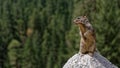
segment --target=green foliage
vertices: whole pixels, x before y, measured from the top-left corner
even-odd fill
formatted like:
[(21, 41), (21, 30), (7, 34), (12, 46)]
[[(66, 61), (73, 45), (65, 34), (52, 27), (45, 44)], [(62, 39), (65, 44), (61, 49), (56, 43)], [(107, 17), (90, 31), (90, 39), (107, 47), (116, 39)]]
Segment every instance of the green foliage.
[(20, 57), (21, 50), (21, 46), (20, 42), (14, 39), (13, 39), (8, 46), (8, 54), (10, 65), (10, 67), (15, 68), (20, 66), (20, 59), (21, 55)]
[(99, 51), (114, 64), (119, 66), (120, 61), (119, 58), (120, 46), (119, 48), (120, 33), (119, 28), (120, 30), (119, 20), (120, 22), (120, 4), (119, 6), (120, 1), (118, 0), (111, 1), (103, 0), (52, 0), (30, 0), (32, 1), (26, 0), (1, 0), (0, 5), (0, 66), (3, 68), (10, 68), (9, 65), (13, 62), (9, 61), (11, 55), (13, 56), (12, 53), (13, 52), (11, 48), (17, 45), (22, 45), (20, 53), (18, 53), (19, 49), (14, 49), (18, 51), (13, 51), (15, 52), (17, 56), (12, 57), (12, 58), (16, 59), (19, 55), (21, 61), (20, 62), (20, 68), (42, 68), (40, 67), (49, 68), (61, 68), (68, 59), (68, 58), (79, 51), (79, 39), (80, 41), (79, 31), (77, 27), (72, 22), (74, 18), (80, 15), (87, 15), (96, 31), (97, 41), (97, 46)]

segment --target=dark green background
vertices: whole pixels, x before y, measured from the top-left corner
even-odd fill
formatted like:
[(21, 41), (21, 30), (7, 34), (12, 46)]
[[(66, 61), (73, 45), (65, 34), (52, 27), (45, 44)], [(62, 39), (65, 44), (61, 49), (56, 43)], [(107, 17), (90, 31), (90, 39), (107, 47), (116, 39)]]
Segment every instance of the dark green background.
[(94, 28), (96, 32), (97, 42), (97, 47), (101, 54), (114, 64), (120, 67), (120, 0), (0, 0), (0, 64), (1, 68), (62, 68), (62, 67), (69, 58), (79, 51), (79, 41), (80, 39), (78, 27), (73, 23), (74, 18), (78, 16), (85, 15), (88, 17)]

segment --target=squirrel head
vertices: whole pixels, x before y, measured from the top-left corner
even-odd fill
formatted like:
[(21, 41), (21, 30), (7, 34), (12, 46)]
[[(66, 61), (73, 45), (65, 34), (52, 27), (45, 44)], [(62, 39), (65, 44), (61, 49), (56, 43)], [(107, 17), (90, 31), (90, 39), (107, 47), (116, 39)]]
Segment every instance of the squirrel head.
[(77, 17), (74, 21), (74, 23), (78, 25), (78, 24), (82, 24), (85, 25), (89, 23), (89, 21), (87, 17), (85, 16), (81, 16)]

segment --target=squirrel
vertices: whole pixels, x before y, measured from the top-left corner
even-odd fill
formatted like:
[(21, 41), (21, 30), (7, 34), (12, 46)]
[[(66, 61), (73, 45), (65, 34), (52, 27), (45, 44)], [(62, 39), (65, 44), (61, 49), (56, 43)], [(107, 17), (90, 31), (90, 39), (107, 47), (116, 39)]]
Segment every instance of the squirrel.
[(96, 51), (96, 37), (95, 32), (87, 17), (85, 16), (79, 16), (81, 17), (77, 17), (74, 21), (75, 24), (79, 26), (80, 34), (81, 38), (80, 43), (80, 53), (85, 54), (89, 54), (87, 55), (93, 56), (95, 51)]

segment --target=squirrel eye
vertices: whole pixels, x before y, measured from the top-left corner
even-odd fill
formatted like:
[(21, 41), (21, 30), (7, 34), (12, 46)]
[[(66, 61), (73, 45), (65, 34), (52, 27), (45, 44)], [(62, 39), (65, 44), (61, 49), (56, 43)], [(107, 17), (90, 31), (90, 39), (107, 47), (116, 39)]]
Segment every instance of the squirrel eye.
[(76, 18), (79, 19), (80, 19), (80, 17)]

